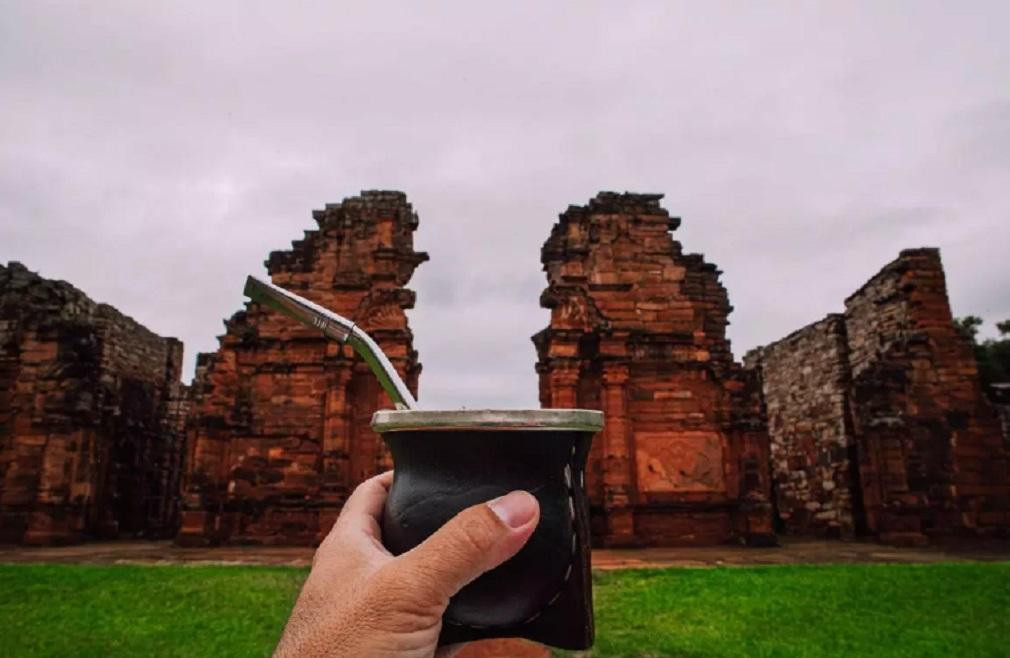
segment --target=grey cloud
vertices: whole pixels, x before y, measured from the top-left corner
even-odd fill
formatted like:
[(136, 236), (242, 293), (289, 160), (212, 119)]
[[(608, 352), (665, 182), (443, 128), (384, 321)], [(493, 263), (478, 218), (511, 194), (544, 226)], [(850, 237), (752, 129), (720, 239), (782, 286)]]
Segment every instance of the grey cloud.
[(548, 321), (537, 302), (544, 283), (538, 252), (559, 212), (606, 189), (666, 192), (665, 207), (685, 221), (674, 237), (721, 268), (734, 308), (730, 329), (736, 355), (840, 308), (844, 298), (905, 246), (942, 247), (954, 311), (1010, 318), (1010, 259), (1005, 258), (1010, 185), (1008, 43), (998, 28), (1010, 20), (1007, 4), (848, 3), (837, 5), (706, 3), (395, 3), (288, 5), (250, 2), (74, 5), (13, 2), (0, 7), (0, 260), (20, 260), (47, 276), (65, 278), (157, 330), (185, 340), (190, 373), (195, 353), (215, 348), (223, 319), (242, 306), (241, 282), (247, 273), (262, 273), (262, 260), (312, 227), (311, 209), (373, 187), (403, 189), (421, 216), (416, 247), (432, 254), (410, 284), (419, 292), (411, 320), (423, 364), (422, 399), (431, 405), (526, 406), (537, 401), (531, 335)]

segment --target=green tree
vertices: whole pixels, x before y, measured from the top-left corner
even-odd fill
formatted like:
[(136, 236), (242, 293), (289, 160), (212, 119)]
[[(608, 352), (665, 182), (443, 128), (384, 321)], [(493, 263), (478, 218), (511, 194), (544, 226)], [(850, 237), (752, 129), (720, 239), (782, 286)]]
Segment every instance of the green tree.
[(978, 332), (984, 320), (977, 316), (970, 315), (954, 320), (955, 328), (963, 335), (972, 341), (979, 369), (980, 378), (985, 389), (989, 391), (989, 385), (996, 383), (1005, 383), (1010, 382), (1010, 319), (995, 323), (1001, 338), (978, 341)]
[(977, 336), (979, 329), (983, 323), (983, 319), (979, 316), (970, 315), (954, 319), (954, 326), (957, 331), (977, 344)]

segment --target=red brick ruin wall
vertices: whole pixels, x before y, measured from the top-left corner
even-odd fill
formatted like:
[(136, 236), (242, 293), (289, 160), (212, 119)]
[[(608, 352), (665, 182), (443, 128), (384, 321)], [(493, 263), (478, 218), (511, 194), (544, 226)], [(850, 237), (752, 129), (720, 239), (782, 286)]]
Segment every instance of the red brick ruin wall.
[(110, 538), (120, 536), (164, 537), (173, 534), (177, 521), (178, 491), (184, 440), (185, 390), (179, 382), (183, 346), (177, 339), (159, 337), (107, 305), (96, 303), (66, 282), (46, 280), (15, 262), (0, 268), (0, 542), (43, 544), (76, 542), (86, 537)]
[(868, 527), (878, 533), (983, 531), (1010, 526), (1010, 481), (1007, 476), (1007, 458), (997, 417), (983, 395), (971, 342), (955, 331), (947, 297), (944, 274), (938, 250), (907, 250), (845, 302), (853, 385), (853, 411)]
[[(845, 309), (746, 356), (746, 367), (735, 364), (725, 332), (731, 307), (715, 266), (684, 250), (671, 234), (680, 223), (660, 206), (661, 195), (603, 193), (582, 207), (571, 206), (559, 218), (541, 252), (548, 283), (540, 303), (551, 311), (550, 325), (534, 337), (542, 407), (602, 409), (607, 425), (594, 441), (586, 478), (597, 545), (666, 545), (772, 541), (774, 527), (787, 534), (844, 538), (867, 534), (892, 542), (919, 542), (932, 535), (1006, 533), (1010, 527), (1010, 479), (1008, 475), (1010, 388), (999, 388), (996, 409), (983, 397), (970, 342), (954, 330), (938, 250), (906, 250), (845, 301)], [(226, 321), (218, 352), (200, 355), (193, 387), (179, 384), (182, 344), (151, 332), (64, 282), (48, 281), (13, 262), (0, 270), (0, 542), (62, 543), (89, 537), (176, 536), (183, 546), (219, 543), (313, 544), (328, 530), (350, 490), (391, 463), (382, 443), (368, 426), (374, 409), (392, 406), (365, 365), (348, 349), (253, 302)], [(420, 368), (405, 313), (415, 302), (407, 283), (426, 255), (412, 249), (417, 217), (402, 192), (365, 192), (312, 214), (319, 227), (265, 262), (272, 281), (354, 320), (376, 339), (416, 394)]]
[(893, 542), (919, 542), (931, 535), (998, 533), (1010, 529), (1010, 481), (1003, 433), (995, 410), (983, 396), (971, 344), (954, 329), (939, 252), (935, 249), (906, 250), (845, 301), (845, 314), (831, 316), (747, 356), (746, 363), (761, 377), (771, 440), (771, 463), (778, 515), (787, 533), (848, 536), (865, 532)]
[(1004, 440), (1005, 449), (1010, 453), (1010, 383), (1000, 383), (991, 387), (990, 392), (990, 398), (996, 408), (1001, 424)]
[[(350, 491), (360, 482), (392, 465), (381, 439), (369, 429), (372, 412), (392, 405), (365, 364), (348, 348), (269, 309), (250, 303), (227, 322), (217, 353), (200, 355), (191, 411), (188, 461), (179, 543), (186, 545), (228, 542), (312, 544), (325, 535)], [(414, 305), (415, 294), (404, 287), (426, 255), (412, 249), (418, 219), (403, 193), (372, 191), (312, 213), (319, 229), (310, 231), (288, 251), (273, 252), (265, 263), (273, 282), (355, 321), (378, 342), (415, 394), (420, 370), (405, 312)]]
[(756, 380), (734, 363), (725, 332), (730, 307), (716, 267), (695, 254), (686, 254), (670, 234), (680, 223), (659, 205), (662, 195), (602, 193), (583, 207), (570, 206), (559, 218), (541, 252), (548, 283), (540, 304), (551, 310), (550, 326), (533, 337), (538, 354), (541, 406), (563, 408), (580, 407), (604, 410), (606, 427), (595, 439), (589, 461), (586, 484), (592, 507), (593, 533), (598, 545), (658, 545), (714, 543), (732, 540), (767, 541), (771, 536), (767, 443)]

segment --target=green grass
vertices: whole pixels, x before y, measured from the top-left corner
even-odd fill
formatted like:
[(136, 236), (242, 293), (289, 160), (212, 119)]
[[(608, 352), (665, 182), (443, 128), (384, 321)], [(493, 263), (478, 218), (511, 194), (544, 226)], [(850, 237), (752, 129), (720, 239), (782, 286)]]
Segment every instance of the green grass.
[[(645, 570), (598, 573), (595, 578), (598, 637), (592, 656), (1010, 656), (1010, 564), (868, 565)], [(0, 565), (0, 656), (261, 656), (270, 654), (305, 573), (303, 569), (247, 567)]]
[(597, 574), (594, 588), (598, 633), (592, 656), (987, 656), (1010, 656), (1010, 563), (992, 564), (868, 565), (758, 567), (752, 568), (640, 570)]
[(151, 566), (0, 565), (0, 656), (267, 656), (276, 642), (307, 571), (289, 568), (218, 566)]

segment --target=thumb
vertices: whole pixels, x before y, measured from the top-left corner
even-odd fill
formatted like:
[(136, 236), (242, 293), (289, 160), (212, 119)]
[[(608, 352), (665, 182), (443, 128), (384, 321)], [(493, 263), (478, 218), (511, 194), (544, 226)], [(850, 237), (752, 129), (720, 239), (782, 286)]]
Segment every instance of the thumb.
[(455, 516), (425, 541), (396, 559), (399, 564), (398, 575), (405, 580), (422, 586), (438, 599), (438, 605), (446, 605), (448, 599), (470, 582), (514, 556), (527, 542), (539, 522), (540, 510), (536, 498), (526, 491), (514, 491), (506, 495), (468, 508)]

